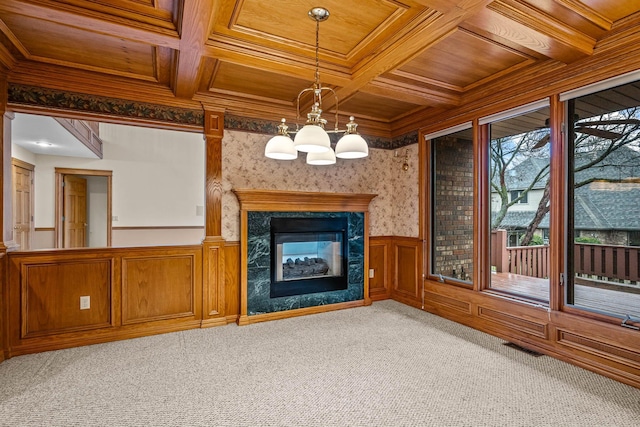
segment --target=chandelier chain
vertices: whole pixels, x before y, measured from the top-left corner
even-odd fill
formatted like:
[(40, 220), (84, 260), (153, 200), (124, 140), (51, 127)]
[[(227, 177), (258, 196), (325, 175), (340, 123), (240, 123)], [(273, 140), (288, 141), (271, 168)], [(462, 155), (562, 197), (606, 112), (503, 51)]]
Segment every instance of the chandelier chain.
[(319, 67), (319, 31), (320, 21), (316, 19), (316, 30), (315, 51), (315, 79), (317, 88), (320, 88)]

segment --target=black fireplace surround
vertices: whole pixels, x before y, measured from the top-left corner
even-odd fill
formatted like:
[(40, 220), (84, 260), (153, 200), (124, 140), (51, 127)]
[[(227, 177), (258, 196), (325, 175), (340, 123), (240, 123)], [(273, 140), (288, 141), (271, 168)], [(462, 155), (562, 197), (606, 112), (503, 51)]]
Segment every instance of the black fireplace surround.
[[(272, 217), (270, 227), (271, 282), (270, 293), (271, 298), (290, 296), (347, 289), (348, 285), (348, 219), (344, 217), (329, 218), (325, 217), (318, 218), (310, 217), (299, 218), (285, 217)], [(278, 246), (282, 247), (288, 243), (302, 243), (305, 242), (313, 243), (318, 242), (329, 243), (338, 253), (333, 256), (333, 261), (340, 264), (332, 266), (332, 260), (326, 260), (321, 258), (309, 257), (302, 259), (292, 259), (284, 260), (279, 255)], [(291, 270), (306, 272), (299, 277), (283, 276), (283, 270), (288, 268), (287, 263)], [(326, 275), (327, 268), (334, 272)]]

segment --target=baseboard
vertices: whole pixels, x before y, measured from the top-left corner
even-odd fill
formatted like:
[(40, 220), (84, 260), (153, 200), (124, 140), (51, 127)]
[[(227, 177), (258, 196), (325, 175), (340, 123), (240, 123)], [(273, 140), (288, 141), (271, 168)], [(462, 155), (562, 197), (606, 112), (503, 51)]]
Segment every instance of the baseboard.
[(238, 325), (243, 326), (255, 323), (301, 316), (310, 314), (314, 314), (356, 307), (361, 307), (366, 305), (365, 300), (354, 301), (332, 304), (282, 311), (271, 313), (258, 314), (250, 316), (246, 315), (241, 315), (238, 319)]

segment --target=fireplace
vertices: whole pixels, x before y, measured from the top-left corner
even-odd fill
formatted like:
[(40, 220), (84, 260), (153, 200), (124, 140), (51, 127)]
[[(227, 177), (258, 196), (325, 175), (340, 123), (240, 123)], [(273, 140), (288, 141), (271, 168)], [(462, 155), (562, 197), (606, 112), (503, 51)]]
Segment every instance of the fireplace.
[(270, 247), (271, 263), (271, 276), (270, 297), (272, 298), (347, 289), (348, 285), (347, 275), (348, 257), (347, 243), (348, 229), (347, 217), (321, 218), (305, 218), (273, 217), (271, 221), (271, 243)]
[(350, 193), (323, 193), (233, 189), (240, 203), (241, 236), (240, 255), (241, 268), (239, 325), (370, 304), (366, 273), (368, 266), (368, 205), (375, 195)]

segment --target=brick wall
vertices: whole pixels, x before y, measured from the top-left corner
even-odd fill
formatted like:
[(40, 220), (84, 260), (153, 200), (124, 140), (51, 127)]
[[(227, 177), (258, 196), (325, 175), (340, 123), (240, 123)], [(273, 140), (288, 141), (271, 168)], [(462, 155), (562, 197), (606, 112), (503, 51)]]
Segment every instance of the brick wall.
[(472, 141), (460, 139), (450, 136), (434, 139), (432, 150), (434, 154), (434, 161), (431, 166), (435, 172), (433, 194), (434, 199), (433, 256), (433, 274), (441, 274), (446, 277), (453, 277), (463, 280), (471, 280), (473, 268), (473, 146)]

